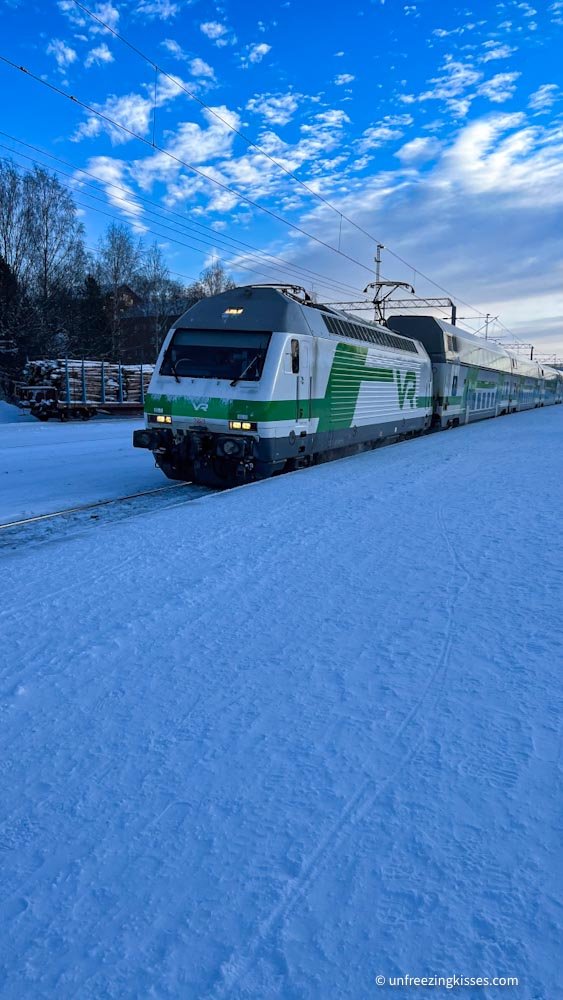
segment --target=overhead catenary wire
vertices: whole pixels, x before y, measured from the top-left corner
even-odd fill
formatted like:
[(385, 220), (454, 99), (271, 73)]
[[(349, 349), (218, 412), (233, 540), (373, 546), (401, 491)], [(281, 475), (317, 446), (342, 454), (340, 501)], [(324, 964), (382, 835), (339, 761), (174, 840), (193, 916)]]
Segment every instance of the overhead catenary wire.
[[(152, 58), (144, 53), (128, 39), (86, 6), (77, 0), (73, 0), (76, 6), (135, 53), (159, 74), (173, 83), (188, 96), (229, 129), (295, 181), (305, 190), (337, 213), (340, 217), (358, 228), (355, 223), (334, 207), (330, 201), (300, 178), (280, 161), (221, 115), (217, 110), (209, 105), (193, 91), (186, 87), (182, 81), (167, 72), (161, 65), (156, 63)], [(364, 234), (370, 238), (369, 233)]]
[[(70, 168), (75, 174), (71, 174), (47, 164), (0, 142), (0, 147), (17, 156), (26, 159), (43, 167), (47, 166), (56, 172), (73, 179), (76, 172), (90, 178), (106, 188), (122, 193), (126, 196), (123, 200), (123, 209), (127, 214), (126, 201), (130, 199), (152, 206), (159, 211), (154, 212), (149, 209), (144, 210), (161, 218), (163, 212), (179, 220), (183, 230), (200, 235), (195, 227), (213, 235), (213, 242), (234, 255), (255, 257), (267, 265), (270, 260), (300, 274), (300, 280), (306, 280), (310, 282), (312, 278), (320, 282), (326, 287), (337, 290), (340, 285), (343, 292), (361, 294), (360, 290), (322, 273), (271, 254), (243, 241), (219, 232), (212, 228), (190, 218), (188, 223), (183, 215), (144, 196), (131, 191), (121, 185), (103, 178), (90, 171), (10, 134), (0, 129), (0, 135), (33, 151), (40, 155)], [(230, 242), (239, 246), (227, 246)], [(231, 265), (236, 268), (236, 262)]]
[[(127, 218), (120, 217), (106, 209), (102, 209), (81, 201), (74, 197), (74, 201), (77, 206), (88, 210), (118, 222), (125, 224), (138, 232), (139, 224)], [(278, 280), (280, 284), (287, 284), (287, 278), (279, 277), (279, 268), (273, 271), (273, 266), (265, 262), (264, 267), (270, 266), (271, 273), (239, 262), (231, 266), (236, 269), (241, 269), (267, 278), (271, 281), (273, 277)], [(187, 249), (200, 253), (202, 252), (201, 247), (197, 247), (166, 233), (159, 232), (143, 224), (143, 230), (163, 240), (174, 243)], [(86, 196), (107, 205), (104, 199), (89, 192), (83, 192)], [(176, 230), (164, 223), (160, 222), (161, 227), (182, 235), (181, 231)], [(73, 189), (68, 185), (62, 184), (61, 186), (75, 194)], [(191, 277), (189, 280), (196, 282), (200, 279)]]
[[(281, 162), (216, 111), (175, 76), (171, 75), (159, 64), (97, 14), (79, 0), (72, 0), (77, 7), (136, 54), (157, 72), (170, 81), (249, 145), (273, 163), (311, 195), (330, 209), (340, 218), (339, 226), (338, 247), (331, 248), (336, 252), (340, 252), (341, 227), (343, 220), (376, 244), (382, 242), (343, 212), (328, 199), (305, 182)], [(477, 308), (462, 300), (393, 250), (386, 244), (382, 244), (390, 255), (423, 279), (449, 296), (473, 311), (480, 312)]]
[[(371, 269), (364, 264), (270, 209), (203, 171), (160, 146), (153, 143), (133, 130), (60, 88), (23, 66), (19, 65), (0, 53), (0, 61), (27, 76), (62, 97), (69, 100), (101, 120), (131, 136), (150, 148), (154, 149), (240, 200), (261, 211), (319, 245), (371, 273)], [(477, 308), (454, 294), (385, 245), (388, 253), (426, 281), (469, 309), (474, 312), (480, 312)], [(376, 238), (342, 213), (328, 202), (329, 206), (359, 231), (375, 242)], [(103, 26), (111, 30), (101, 19), (96, 17)], [(231, 127), (229, 123), (225, 121), (226, 127)], [(148, 60), (152, 65), (156, 65), (152, 60)]]
[[(128, 218), (119, 217), (108, 211), (77, 200), (75, 188), (59, 181), (64, 188), (72, 193), (76, 205), (125, 224), (138, 231), (141, 227), (144, 231), (163, 239), (198, 253), (203, 252), (201, 247), (195, 246), (168, 234), (156, 232), (143, 222)], [(300, 274), (297, 268), (289, 265), (282, 271), (279, 265), (273, 264), (253, 254), (246, 254), (243, 259), (254, 258), (265, 267), (269, 268), (268, 272), (238, 261), (230, 261), (230, 266), (235, 270), (242, 270), (257, 274), (269, 279), (276, 278), (283, 284), (288, 282), (287, 272), (295, 269), (299, 281), (310, 281), (311, 279)], [(202, 238), (198, 235), (189, 237), (197, 243), (202, 243), (205, 252), (209, 253), (210, 248), (226, 249), (230, 254), (234, 252), (233, 248), (227, 247), (220, 247), (221, 238), (211, 242)], [(157, 216), (157, 224), (173, 233), (184, 236), (183, 230), (167, 225), (158, 213), (149, 213)], [(0, 143), (0, 147), (14, 153), (42, 166), (42, 162)], [(82, 191), (83, 195), (107, 206), (107, 200), (88, 191)], [(326, 287), (333, 293), (335, 289), (328, 279), (326, 281), (315, 279), (318, 287)], [(64, 171), (53, 167), (57, 173), (65, 175)]]
[(0, 53), (0, 61), (62, 97), (70, 101), (113, 127), (122, 131), (151, 149), (155, 149), (173, 161), (191, 171), (230, 194), (235, 198), (265, 213), (277, 221), (317, 244), (347, 260), (372, 275), (372, 270), (362, 262), (347, 254), (270, 209), (233, 188), (185, 160), (179, 157), (157, 144), (153, 146), (152, 142), (122, 123), (116, 121), (109, 116), (91, 106), (23, 66), (18, 65)]

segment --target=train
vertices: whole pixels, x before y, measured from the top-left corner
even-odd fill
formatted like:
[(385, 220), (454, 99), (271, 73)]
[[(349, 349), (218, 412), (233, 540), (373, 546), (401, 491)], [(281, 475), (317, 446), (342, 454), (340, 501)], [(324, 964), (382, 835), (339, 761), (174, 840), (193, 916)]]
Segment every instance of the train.
[(247, 285), (216, 294), (195, 304), (175, 322), (164, 341), (145, 398), (145, 427), (133, 433), (133, 446), (151, 451), (158, 466), (169, 479), (220, 487), (252, 481), (429, 432), (528, 409), (563, 402), (563, 371), (519, 357), (496, 342), (481, 338), (433, 316), (395, 315), (381, 323), (361, 320), (355, 315), (314, 302), (304, 289), (293, 285)]

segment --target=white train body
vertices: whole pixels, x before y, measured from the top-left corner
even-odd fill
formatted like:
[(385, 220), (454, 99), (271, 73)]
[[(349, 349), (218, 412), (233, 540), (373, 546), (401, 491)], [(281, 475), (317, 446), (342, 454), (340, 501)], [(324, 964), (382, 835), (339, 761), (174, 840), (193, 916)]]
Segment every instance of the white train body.
[(163, 344), (145, 400), (145, 431), (134, 432), (134, 445), (152, 450), (159, 465), (169, 477), (218, 484), (254, 479), (426, 431), (431, 425), (446, 426), (561, 399), (563, 380), (528, 366), (502, 349), (428, 317), (396, 317), (383, 326), (306, 301), (294, 290), (265, 286), (245, 286), (199, 301), (175, 323)]

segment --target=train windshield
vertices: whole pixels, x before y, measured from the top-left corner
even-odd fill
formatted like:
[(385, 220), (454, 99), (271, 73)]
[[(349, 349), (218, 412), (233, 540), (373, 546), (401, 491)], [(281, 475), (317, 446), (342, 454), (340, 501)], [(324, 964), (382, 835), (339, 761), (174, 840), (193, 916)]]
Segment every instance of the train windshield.
[(184, 377), (252, 381), (256, 381), (260, 379), (271, 334), (266, 332), (256, 332), (213, 330), (177, 329), (165, 354), (160, 371), (161, 375), (173, 375), (178, 378)]

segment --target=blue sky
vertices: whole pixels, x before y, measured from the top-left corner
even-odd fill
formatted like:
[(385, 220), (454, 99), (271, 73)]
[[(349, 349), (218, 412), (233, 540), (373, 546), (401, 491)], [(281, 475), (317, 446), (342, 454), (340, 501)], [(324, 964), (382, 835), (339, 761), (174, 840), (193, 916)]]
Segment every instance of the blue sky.
[[(135, 138), (4, 64), (0, 64), (3, 105), (1, 130), (44, 151), (38, 154), (1, 135), (23, 167), (31, 165), (21, 153), (61, 170), (60, 180), (73, 187), (92, 247), (113, 216), (162, 244), (171, 270), (192, 279), (212, 258), (220, 258), (240, 281), (291, 280), (311, 286), (324, 301), (356, 297), (370, 277), (376, 240), (383, 242), (383, 275), (414, 283), (419, 295), (443, 295), (428, 277), (470, 306), (458, 304), (466, 326), (477, 329), (489, 311), (520, 339), (563, 354), (563, 0), (539, 4), (522, 2), (476, 3), (448, 8), (426, 0), (344, 5), (286, 0), (259, 6), (166, 0), (90, 4), (86, 6), (159, 65), (154, 122), (155, 69), (70, 0), (45, 4), (15, 0), (1, 0), (0, 54), (134, 132)], [(324, 198), (322, 202), (227, 126), (235, 127)], [(292, 263), (292, 268), (256, 258), (255, 247)], [(316, 241), (243, 200), (249, 199), (315, 237)], [(225, 186), (221, 188), (184, 165), (189, 163)], [(215, 115), (185, 93), (186, 89), (215, 111)], [(48, 159), (47, 152), (68, 162), (66, 166)], [(511, 338), (497, 323), (494, 334)], [(363, 230), (340, 219), (340, 212)], [(342, 248), (340, 255), (321, 244)]]

